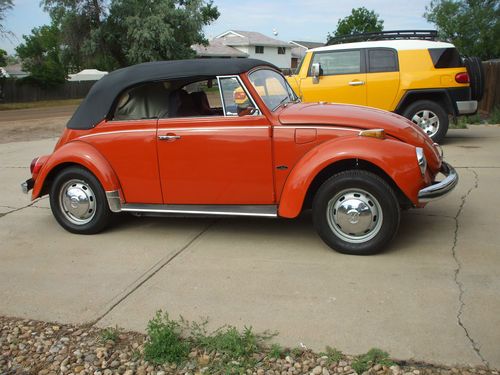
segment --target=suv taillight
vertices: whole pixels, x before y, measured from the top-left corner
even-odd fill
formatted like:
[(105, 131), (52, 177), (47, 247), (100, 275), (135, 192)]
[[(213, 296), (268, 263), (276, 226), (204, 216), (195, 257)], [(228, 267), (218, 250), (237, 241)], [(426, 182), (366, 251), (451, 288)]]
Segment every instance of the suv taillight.
[(469, 83), (469, 76), (467, 72), (464, 72), (456, 74), (455, 79), (457, 83), (461, 83), (464, 84)]

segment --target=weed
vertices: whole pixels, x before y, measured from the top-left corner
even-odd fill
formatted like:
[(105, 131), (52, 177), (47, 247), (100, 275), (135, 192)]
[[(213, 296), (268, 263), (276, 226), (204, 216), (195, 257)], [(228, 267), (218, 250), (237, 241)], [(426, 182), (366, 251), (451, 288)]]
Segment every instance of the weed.
[(118, 327), (117, 326), (115, 327), (108, 327), (101, 331), (100, 336), (100, 338), (101, 342), (105, 343), (109, 341), (111, 341), (115, 343), (118, 341), (119, 337), (119, 333), (120, 331)]
[(327, 351), (319, 354), (321, 356), (326, 356), (328, 365), (338, 362), (343, 358), (343, 353), (335, 348), (329, 347), (331, 346), (326, 346), (325, 350)]
[(179, 323), (170, 319), (167, 313), (162, 313), (162, 311), (158, 311), (153, 319), (148, 322), (147, 331), (148, 338), (145, 344), (144, 351), (144, 356), (147, 361), (157, 364), (171, 363), (180, 364), (186, 361), (191, 350), (191, 345), (189, 341), (185, 340), (181, 337), (181, 327)]
[(489, 117), (488, 122), (490, 124), (500, 124), (500, 106), (496, 106), (491, 113)]
[(391, 361), (387, 352), (385, 352), (377, 348), (372, 348), (366, 353), (357, 357), (352, 363), (352, 367), (358, 374), (362, 374), (363, 372), (367, 371), (374, 365), (378, 364), (388, 366), (394, 365), (394, 362)]
[(282, 354), (283, 354), (284, 350), (279, 344), (275, 343), (271, 345), (271, 346), (268, 353), (268, 357), (272, 358), (277, 359), (281, 358)]
[(459, 116), (461, 117), (458, 117), (456, 123), (450, 122), (450, 123), (449, 127), (453, 129), (467, 129), (467, 117), (463, 116)]
[(299, 347), (295, 347), (291, 349), (290, 354), (293, 358), (298, 358), (302, 356), (303, 350), (303, 349)]

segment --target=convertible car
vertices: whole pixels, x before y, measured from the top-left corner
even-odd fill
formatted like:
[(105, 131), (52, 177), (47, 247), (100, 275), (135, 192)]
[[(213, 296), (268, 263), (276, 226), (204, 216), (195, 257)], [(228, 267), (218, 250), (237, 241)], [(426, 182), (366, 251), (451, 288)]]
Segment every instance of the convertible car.
[[(32, 200), (48, 194), (52, 211), (59, 224), (68, 231), (80, 234), (94, 234), (104, 229), (116, 213), (127, 212), (142, 215), (230, 215), (295, 218), (304, 210), (311, 209), (314, 224), (321, 238), (333, 249), (347, 254), (372, 254), (382, 250), (397, 233), (401, 209), (419, 207), (450, 192), (457, 183), (458, 177), (454, 169), (444, 161), (441, 149), (414, 123), (396, 114), (367, 107), (325, 103), (302, 103), (275, 66), (255, 59), (199, 59), (193, 60), (145, 63), (114, 71), (96, 83), (68, 123), (52, 154), (35, 158), (31, 164), (31, 178), (21, 184), (24, 192), (32, 191)], [(438, 173), (445, 176), (436, 182)]]

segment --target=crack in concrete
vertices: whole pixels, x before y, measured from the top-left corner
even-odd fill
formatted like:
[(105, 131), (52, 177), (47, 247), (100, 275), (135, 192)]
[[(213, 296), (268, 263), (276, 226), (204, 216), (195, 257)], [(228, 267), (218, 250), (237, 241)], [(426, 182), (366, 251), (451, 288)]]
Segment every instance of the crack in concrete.
[[(189, 240), (188, 242), (172, 255), (162, 262), (161, 260), (153, 265), (140, 276), (135, 281), (142, 279), (146, 274), (147, 276), (134, 287), (111, 306), (102, 314), (98, 317), (92, 321), (87, 324), (91, 326), (96, 325), (100, 321), (113, 310), (122, 302), (126, 299), (143, 285), (177, 257), (187, 249), (198, 239), (210, 229), (218, 220), (217, 219), (209, 222), (202, 231), (201, 231)], [(152, 272), (148, 276), (148, 273), (156, 267), (160, 262), (160, 265)]]
[(464, 297), (465, 292), (463, 283), (459, 279), (460, 272), (462, 268), (462, 264), (457, 255), (456, 250), (458, 242), (459, 218), (467, 200), (472, 191), (478, 188), (479, 180), (477, 172), (473, 168), (468, 168), (474, 174), (474, 184), (461, 198), (461, 203), (455, 216), (455, 224), (454, 239), (452, 249), (452, 255), (457, 266), (454, 273), (454, 281), (458, 288), (459, 292), (459, 304), (458, 311), (456, 316), (458, 325), (463, 329), (465, 334), (473, 349), (484, 365), (489, 369), (489, 364), (480, 351), (478, 344), (472, 337), (462, 320), (463, 310), (465, 306)]
[[(27, 205), (19, 208), (12, 209), (12, 210), (5, 213), (0, 214), (0, 218), (2, 218), (13, 213), (23, 210), (30, 207), (41, 208), (43, 207), (41, 207), (33, 206), (36, 205), (34, 204), (39, 202), (39, 200), (36, 200)], [(7, 208), (13, 208), (11, 207), (3, 206)]]

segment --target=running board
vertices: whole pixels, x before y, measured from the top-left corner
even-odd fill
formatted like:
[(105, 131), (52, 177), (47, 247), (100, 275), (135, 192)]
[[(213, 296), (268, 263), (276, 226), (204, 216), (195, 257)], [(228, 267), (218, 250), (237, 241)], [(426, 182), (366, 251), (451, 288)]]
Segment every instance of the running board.
[(269, 217), (277, 217), (277, 205), (171, 205), (149, 204), (123, 204), (120, 211), (127, 212), (149, 214), (154, 214), (167, 215), (171, 214), (190, 215), (205, 215), (228, 216), (246, 216)]

